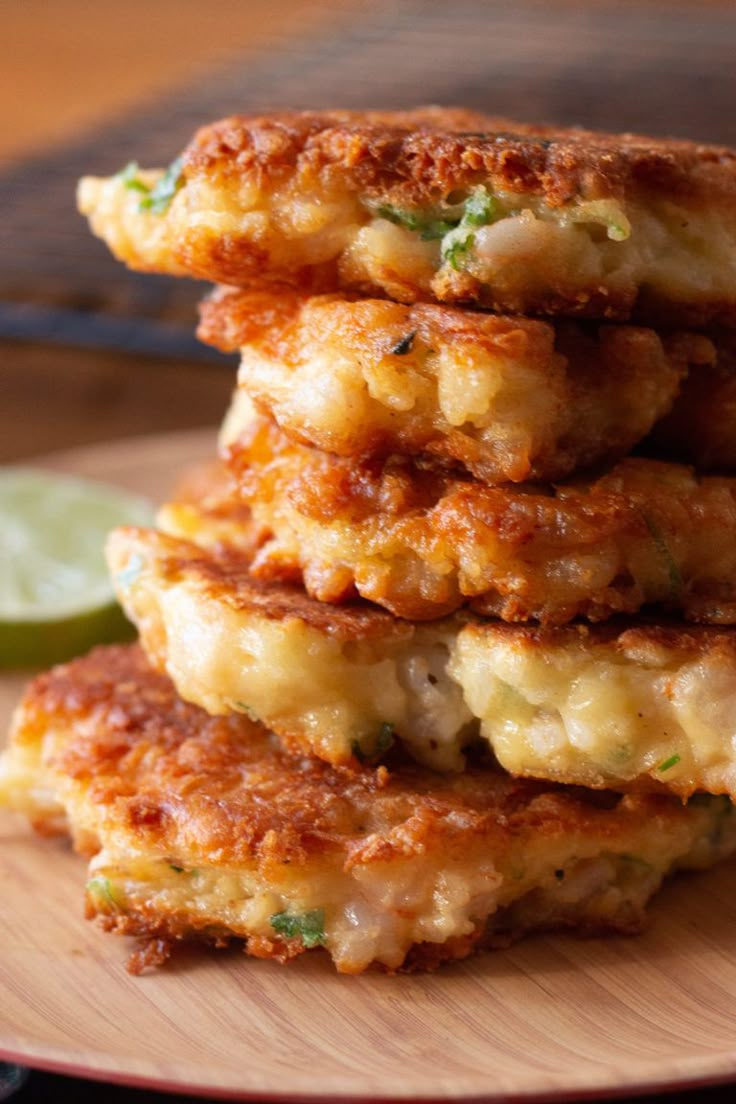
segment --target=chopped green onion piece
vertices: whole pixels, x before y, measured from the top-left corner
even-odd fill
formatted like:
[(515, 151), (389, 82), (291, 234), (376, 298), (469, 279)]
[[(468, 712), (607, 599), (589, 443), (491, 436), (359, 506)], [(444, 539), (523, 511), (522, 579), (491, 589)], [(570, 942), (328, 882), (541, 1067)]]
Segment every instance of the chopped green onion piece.
[(351, 743), (351, 751), (354, 756), (359, 762), (364, 763), (373, 761), (379, 757), (393, 745), (395, 736), (395, 730), (393, 725), (389, 722), (383, 722), (380, 726), (378, 734), (373, 748), (370, 752), (366, 751), (359, 741), (355, 738)]
[(270, 919), (271, 926), (277, 933), (291, 939), (300, 937), (305, 948), (312, 948), (316, 946), (326, 944), (326, 936), (324, 930), (324, 909), (314, 909), (301, 914), (295, 914), (284, 912), (273, 914)]
[(131, 556), (126, 567), (114, 575), (114, 582), (122, 589), (127, 589), (137, 580), (141, 573), (144, 566), (143, 558), (137, 552)]
[(496, 201), (483, 186), (478, 186), (468, 197), (465, 202), (463, 215), (457, 227), (444, 237), (441, 247), (442, 261), (449, 264), (453, 269), (459, 270), (459, 259), (469, 252), (475, 241), (474, 228), (486, 225), (498, 219), (500, 214)]
[(385, 722), (381, 724), (377, 741), (375, 754), (379, 755), (388, 750), (394, 744), (394, 725), (388, 722)]
[(367, 762), (369, 757), (364, 753), (360, 743), (356, 738), (351, 741), (351, 753), (361, 763)]
[(139, 177), (140, 168), (137, 162), (131, 160), (117, 175), (124, 185), (126, 189), (138, 191), (147, 194), (150, 192), (149, 186), (142, 181)]
[(96, 876), (88, 881), (86, 885), (87, 892), (99, 898), (106, 904), (115, 911), (121, 911), (121, 906), (116, 898), (110, 881), (107, 877), (101, 876)]
[(398, 208), (388, 204), (382, 204), (375, 209), (377, 215), (405, 229), (419, 233), (422, 240), (437, 240), (443, 237), (457, 224), (457, 220), (449, 221), (438, 219), (420, 212)]
[(627, 240), (631, 232), (624, 227), (614, 223), (609, 223), (607, 229), (607, 235), (610, 240), (619, 242)]
[(487, 191), (484, 186), (478, 186), (466, 200), (464, 213), (460, 223), (470, 226), (484, 226), (495, 220), (499, 214), (497, 202)]
[(682, 592), (683, 580), (677, 564), (661, 530), (655, 520), (642, 510), (641, 514), (649, 532), (656, 546), (666, 565), (673, 598)]
[(460, 226), (445, 237), (442, 242), (441, 251), (443, 263), (449, 263), (453, 269), (459, 270), (459, 259), (470, 251), (475, 241), (475, 235), (469, 228)]
[(161, 214), (166, 211), (171, 201), (184, 183), (183, 174), (183, 158), (179, 157), (170, 165), (164, 174), (141, 200), (139, 206), (140, 211), (148, 211), (155, 214)]
[(256, 712), (248, 704), (241, 701), (235, 701), (234, 704), (238, 710), (246, 714), (251, 721), (258, 722), (259, 718)]
[(639, 855), (632, 853), (621, 853), (620, 858), (623, 861), (630, 863), (635, 866), (649, 868), (647, 869), (652, 869), (652, 864)]
[(660, 772), (666, 772), (678, 764), (681, 760), (681, 756), (678, 754), (674, 754), (658, 765), (657, 770)]

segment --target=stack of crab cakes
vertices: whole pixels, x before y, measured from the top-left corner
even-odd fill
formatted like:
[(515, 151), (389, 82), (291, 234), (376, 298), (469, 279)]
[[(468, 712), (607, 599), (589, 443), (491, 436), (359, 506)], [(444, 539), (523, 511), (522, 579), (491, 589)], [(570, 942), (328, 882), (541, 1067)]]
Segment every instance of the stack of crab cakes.
[(709, 865), (735, 850), (736, 524), (733, 430), (736, 419), (736, 152), (692, 143), (518, 124), (457, 108), (401, 112), (304, 112), (228, 119), (203, 129), (166, 173), (129, 166), (112, 179), (83, 179), (79, 206), (116, 256), (136, 268), (205, 278), (217, 285), (202, 305), (199, 337), (225, 351), (241, 351), (237, 387), (220, 434), (220, 456), (161, 509), (156, 530), (124, 528), (111, 535), (108, 560), (121, 602), (141, 634), (134, 648), (102, 650), (42, 676), (28, 688), (2, 767), (2, 796), (46, 829), (61, 825), (92, 858), (86, 903), (107, 928), (153, 940), (133, 963), (136, 969), (160, 960), (180, 938), (243, 939), (250, 954), (281, 959), (323, 945), (340, 970), (427, 967), (541, 928), (636, 931), (648, 899), (671, 870)]

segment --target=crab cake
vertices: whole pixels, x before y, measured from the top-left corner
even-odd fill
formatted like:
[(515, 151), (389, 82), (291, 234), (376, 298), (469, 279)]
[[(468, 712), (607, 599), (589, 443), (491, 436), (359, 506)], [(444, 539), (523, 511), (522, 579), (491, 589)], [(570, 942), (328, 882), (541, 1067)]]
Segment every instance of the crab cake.
[(736, 342), (732, 336), (721, 333), (715, 339), (717, 362), (700, 367), (686, 379), (669, 415), (656, 425), (651, 440), (655, 447), (669, 456), (692, 463), (700, 470), (736, 471)]
[(431, 967), (535, 930), (565, 927), (586, 933), (639, 930), (646, 904), (666, 874), (680, 867), (703, 868), (732, 853), (736, 845), (736, 817), (727, 798), (699, 798), (686, 805), (665, 795), (616, 796), (514, 779), (486, 765), (446, 779), (410, 764), (351, 774), (313, 760), (293, 759), (275, 749), (267, 731), (242, 717), (213, 718), (178, 699), (169, 680), (152, 672), (136, 647), (102, 649), (34, 680), (17, 713), (10, 747), (2, 759), (2, 797), (42, 827), (64, 815), (77, 849), (91, 858), (86, 894), (87, 913), (108, 930), (153, 940), (130, 964), (135, 971), (163, 960), (176, 942), (194, 937), (222, 945), (233, 937), (244, 940), (247, 953), (284, 961), (310, 948), (324, 946), (340, 972), (358, 973), (374, 963), (388, 969)]
[(698, 476), (687, 466), (642, 458), (627, 458), (598, 478), (564, 483), (493, 486), (393, 456), (385, 462), (359, 463), (293, 443), (267, 419), (255, 419), (241, 436), (226, 446), (226, 458), (256, 524), (272, 536), (259, 548), (252, 569), (263, 578), (302, 578), (309, 593), (323, 601), (343, 601), (357, 594), (409, 619), (432, 619), (469, 603), (478, 612), (511, 621), (537, 620), (546, 624), (562, 624), (582, 615), (593, 621), (653, 604), (683, 613), (688, 620), (728, 624), (736, 622), (736, 479)]
[(309, 753), (340, 766), (380, 760), (395, 746), (440, 772), (464, 769), (466, 750), (486, 741), (502, 766), (513, 773), (594, 787), (624, 790), (663, 787), (684, 798), (698, 790), (736, 795), (736, 630), (624, 621), (546, 629), (509, 625), (462, 614), (425, 624), (405, 622), (366, 604), (333, 606), (310, 599), (294, 586), (260, 583), (249, 576), (241, 558), (220, 550), (208, 552), (151, 530), (125, 530), (113, 533), (108, 554), (121, 601), (140, 631), (142, 644), (154, 665), (172, 678), (180, 694), (215, 715), (238, 711), (261, 719), (294, 754)]
[[(586, 326), (571, 322), (550, 323), (424, 304), (406, 306), (383, 300), (351, 300), (339, 295), (310, 297), (284, 292), (245, 292), (222, 288), (202, 303), (199, 337), (226, 351), (241, 348), (239, 387), (293, 439), (342, 455), (364, 457), (402, 453), (463, 467), (487, 482), (562, 478), (579, 468), (617, 459), (629, 452), (670, 409), (690, 362), (710, 363), (716, 354), (707, 338), (683, 335), (663, 340), (652, 330), (618, 325)], [(232, 433), (245, 429), (234, 416)]]
[(112, 179), (84, 178), (79, 187), (79, 208), (116, 256), (136, 268), (189, 275), (245, 287), (269, 282), (325, 291), (341, 287), (409, 302), (431, 299), (515, 313), (542, 313), (700, 325), (717, 320), (732, 324), (736, 317), (736, 154), (729, 149), (686, 141), (522, 124), (461, 109), (426, 108), (403, 112), (287, 112), (264, 116), (233, 116), (203, 128), (169, 170), (140, 171), (134, 162)]

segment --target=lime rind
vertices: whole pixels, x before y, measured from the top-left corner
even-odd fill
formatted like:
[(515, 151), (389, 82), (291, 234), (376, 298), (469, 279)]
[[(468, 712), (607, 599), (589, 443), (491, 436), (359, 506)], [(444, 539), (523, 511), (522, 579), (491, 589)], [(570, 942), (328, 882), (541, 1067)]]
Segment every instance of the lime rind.
[(108, 531), (121, 524), (151, 525), (154, 511), (148, 500), (110, 485), (33, 468), (0, 468), (0, 666), (24, 666), (57, 662), (84, 651), (97, 642), (110, 642), (132, 633), (116, 602), (104, 559), (104, 544)]
[(86, 652), (95, 645), (132, 641), (136, 635), (135, 629), (125, 616), (118, 604), (112, 603), (79, 615), (52, 622), (0, 622), (0, 668), (15, 669), (43, 667), (63, 662)]

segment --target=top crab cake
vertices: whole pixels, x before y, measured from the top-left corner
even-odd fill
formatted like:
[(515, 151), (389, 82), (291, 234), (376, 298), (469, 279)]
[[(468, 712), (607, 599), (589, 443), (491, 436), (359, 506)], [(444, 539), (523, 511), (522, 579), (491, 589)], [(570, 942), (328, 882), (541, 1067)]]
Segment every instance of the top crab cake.
[(425, 108), (403, 112), (287, 112), (264, 116), (234, 116), (203, 128), (169, 170), (140, 170), (134, 162), (111, 179), (83, 178), (79, 191), (80, 209), (117, 256), (135, 268), (191, 275), (243, 287), (277, 283), (313, 290), (351, 289), (408, 302), (431, 299), (517, 313), (539, 313), (703, 325), (716, 320), (736, 325), (736, 151), (692, 142), (522, 124), (461, 109)]

